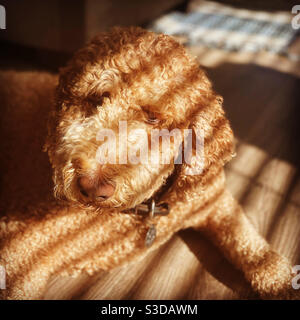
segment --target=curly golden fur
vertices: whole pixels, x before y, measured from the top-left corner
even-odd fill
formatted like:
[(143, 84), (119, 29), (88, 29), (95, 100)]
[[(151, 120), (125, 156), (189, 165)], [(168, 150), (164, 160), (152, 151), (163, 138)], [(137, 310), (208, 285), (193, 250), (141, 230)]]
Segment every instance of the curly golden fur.
[[(209, 80), (194, 58), (190, 57), (182, 46), (169, 36), (154, 33), (138, 28), (114, 28), (109, 32), (100, 34), (76, 54), (60, 72), (54, 104), (51, 99), (57, 79), (55, 75), (43, 74), (6, 72), (2, 76), (1, 96), (6, 96), (7, 118), (12, 121), (4, 127), (4, 134), (13, 137), (17, 127), (16, 152), (7, 144), (1, 163), (7, 170), (4, 179), (6, 188), (1, 197), (3, 209), (6, 215), (0, 221), (1, 250), (0, 261), (7, 270), (7, 289), (1, 293), (7, 298), (39, 298), (51, 274), (76, 274), (84, 270), (91, 274), (100, 270), (106, 270), (144, 256), (149, 250), (153, 250), (168, 240), (174, 233), (183, 228), (192, 227), (205, 231), (232, 262), (243, 271), (255, 290), (264, 298), (293, 298), (295, 294), (291, 287), (291, 269), (288, 261), (271, 250), (265, 240), (258, 235), (226, 188), (223, 166), (233, 155), (233, 134), (222, 108), (222, 98), (215, 93)], [(204, 160), (202, 173), (197, 175), (186, 175), (188, 167), (195, 165), (194, 152), (191, 163), (176, 164), (172, 161), (168, 164), (143, 164), (121, 163), (100, 165), (97, 161), (97, 150), (102, 143), (97, 138), (98, 130), (109, 127), (118, 137), (119, 121), (126, 121), (128, 130), (145, 129), (150, 140), (150, 131), (154, 129), (202, 129), (204, 134)], [(145, 248), (144, 241), (149, 225), (149, 219), (134, 212), (136, 206), (156, 195), (167, 186), (166, 191), (160, 200), (169, 204), (171, 212), (166, 216), (155, 216), (151, 221), (157, 225), (157, 236), (153, 246)], [(174, 161), (178, 151), (176, 146), (183, 141), (175, 137), (167, 150)], [(53, 186), (49, 178), (49, 165), (40, 149), (45, 138), (44, 151), (48, 152), (53, 171)], [(128, 139), (128, 147), (134, 147), (139, 143), (138, 135), (133, 134)], [(50, 113), (47, 139), (45, 129), (46, 113)], [(119, 157), (126, 151), (118, 144)], [(24, 142), (32, 147), (25, 152)], [(50, 188), (54, 188), (55, 200), (50, 193)], [(148, 121), (154, 116), (156, 121)]]

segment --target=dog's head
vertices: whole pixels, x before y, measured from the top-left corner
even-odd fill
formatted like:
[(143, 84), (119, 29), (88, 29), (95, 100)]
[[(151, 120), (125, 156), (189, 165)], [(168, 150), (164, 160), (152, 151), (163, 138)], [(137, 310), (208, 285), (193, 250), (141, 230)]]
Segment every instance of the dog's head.
[[(231, 152), (232, 142), (232, 135), (221, 106), (221, 98), (214, 94), (209, 81), (195, 59), (189, 56), (181, 45), (169, 36), (154, 33), (138, 28), (114, 28), (109, 32), (103, 33), (96, 37), (85, 47), (77, 52), (65, 68), (61, 69), (59, 84), (57, 90), (57, 105), (50, 123), (46, 146), (54, 171), (55, 195), (66, 199), (98, 207), (111, 207), (130, 208), (148, 199), (163, 185), (167, 178), (174, 170), (175, 162), (183, 161), (181, 174), (192, 175), (185, 169), (191, 169), (202, 161), (195, 156), (195, 142), (189, 144), (191, 151), (189, 161), (185, 162), (182, 152), (185, 138), (190, 133), (183, 129), (198, 130), (203, 135), (204, 149), (202, 167), (205, 170), (214, 163), (221, 165)], [(158, 137), (162, 135), (169, 136), (169, 141)], [(201, 179), (201, 172), (196, 170), (195, 174)], [(205, 145), (206, 141), (210, 144), (209, 149)]]

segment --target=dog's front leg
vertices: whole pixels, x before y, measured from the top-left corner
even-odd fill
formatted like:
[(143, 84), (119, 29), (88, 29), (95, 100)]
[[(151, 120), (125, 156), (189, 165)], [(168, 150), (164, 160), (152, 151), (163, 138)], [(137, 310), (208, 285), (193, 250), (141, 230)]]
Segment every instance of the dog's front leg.
[(228, 259), (232, 261), (235, 266), (243, 271), (247, 280), (251, 283), (252, 287), (262, 298), (271, 299), (300, 299), (300, 292), (292, 288), (292, 268), (287, 259), (279, 255), (271, 249), (267, 242), (259, 235), (245, 215), (242, 209), (227, 190), (225, 193), (204, 222), (198, 229), (203, 230), (222, 251)]

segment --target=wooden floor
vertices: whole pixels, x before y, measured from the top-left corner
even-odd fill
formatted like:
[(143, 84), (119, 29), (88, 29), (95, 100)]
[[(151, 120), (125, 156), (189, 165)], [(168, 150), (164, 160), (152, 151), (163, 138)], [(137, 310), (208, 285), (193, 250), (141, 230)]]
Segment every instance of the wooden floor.
[[(290, 259), (293, 265), (300, 264), (300, 216), (299, 137), (299, 118), (300, 89), (298, 76), (300, 72), (297, 65), (287, 60), (284, 61), (285, 71), (276, 63), (270, 68), (269, 54), (257, 62), (254, 56), (248, 57), (236, 54), (236, 59), (230, 54), (197, 48), (203, 55), (199, 54), (199, 60), (206, 69), (217, 91), (224, 96), (225, 102), (224, 106), (237, 138), (236, 156), (226, 168), (228, 187), (243, 206), (248, 217), (260, 233), (269, 241), (273, 248)], [(251, 291), (242, 274), (231, 266), (219, 251), (199, 233), (192, 230), (184, 230), (175, 235), (168, 243), (139, 262), (107, 272), (100, 273), (92, 277), (84, 275), (74, 279), (66, 278), (52, 279), (44, 295), (44, 299), (242, 299), (257, 298)], [(217, 61), (213, 61), (213, 57), (217, 57)]]

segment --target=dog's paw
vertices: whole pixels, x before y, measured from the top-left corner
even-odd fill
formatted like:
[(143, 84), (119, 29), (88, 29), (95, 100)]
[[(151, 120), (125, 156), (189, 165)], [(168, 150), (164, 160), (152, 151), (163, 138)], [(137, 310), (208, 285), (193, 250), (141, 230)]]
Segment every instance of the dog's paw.
[(250, 281), (253, 288), (263, 299), (293, 299), (300, 300), (300, 289), (295, 289), (292, 284), (292, 281), (295, 274), (293, 274), (292, 267), (286, 258), (280, 256), (274, 252), (270, 252), (267, 258), (260, 265), (253, 269), (250, 273)]

